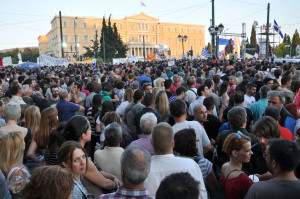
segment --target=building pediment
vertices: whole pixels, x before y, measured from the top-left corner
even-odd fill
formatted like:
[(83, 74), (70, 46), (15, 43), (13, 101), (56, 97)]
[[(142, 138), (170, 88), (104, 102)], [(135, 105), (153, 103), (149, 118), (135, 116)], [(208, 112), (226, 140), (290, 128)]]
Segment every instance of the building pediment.
[(158, 21), (158, 18), (155, 18), (145, 14), (142, 12), (140, 14), (131, 16), (126, 16), (125, 19), (129, 19), (140, 20), (146, 21), (144, 20), (154, 21)]

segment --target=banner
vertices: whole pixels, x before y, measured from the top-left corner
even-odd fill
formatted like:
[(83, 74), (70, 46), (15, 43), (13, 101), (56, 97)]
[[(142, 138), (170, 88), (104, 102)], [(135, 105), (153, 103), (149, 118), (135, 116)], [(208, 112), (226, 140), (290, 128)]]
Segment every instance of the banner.
[(81, 61), (76, 61), (72, 59), (72, 63), (94, 63), (94, 59), (89, 59)]
[(3, 63), (3, 66), (7, 66), (12, 65), (12, 59), (9, 55), (9, 57), (3, 57), (3, 61), (2, 59)]
[(136, 57), (130, 57), (126, 58), (113, 58), (113, 64), (117, 64), (130, 63), (137, 62), (140, 60)]
[(241, 38), (237, 37), (220, 36), (219, 41), (219, 52), (223, 51), (222, 52), (222, 54), (228, 57), (231, 55), (229, 54), (235, 54), (236, 51), (239, 56), (240, 54), (240, 50), (241, 44), (240, 39)]
[(40, 55), (39, 60), (40, 58), (40, 65), (43, 66), (68, 66), (71, 62), (71, 57), (65, 58), (55, 58), (45, 55)]

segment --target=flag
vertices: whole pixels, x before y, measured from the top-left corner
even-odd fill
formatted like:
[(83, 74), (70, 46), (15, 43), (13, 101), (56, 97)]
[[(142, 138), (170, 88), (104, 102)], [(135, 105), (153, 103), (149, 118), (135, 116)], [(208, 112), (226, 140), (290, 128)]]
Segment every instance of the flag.
[(275, 31), (279, 33), (281, 37), (282, 39), (283, 37), (283, 35), (280, 28), (274, 18), (274, 27)]
[(218, 52), (218, 56), (222, 56), (223, 52), (223, 50)]
[(144, 4), (141, 0), (141, 6), (146, 6), (145, 3)]
[(210, 53), (204, 48), (203, 47), (201, 55), (203, 55), (205, 57), (210, 57)]
[(94, 58), (93, 61), (93, 70), (95, 73), (96, 69), (96, 58)]

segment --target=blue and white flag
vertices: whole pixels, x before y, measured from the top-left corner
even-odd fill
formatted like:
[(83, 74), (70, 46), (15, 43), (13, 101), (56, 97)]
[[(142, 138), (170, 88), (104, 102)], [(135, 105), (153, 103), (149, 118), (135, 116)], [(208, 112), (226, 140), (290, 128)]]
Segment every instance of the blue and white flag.
[(209, 52), (204, 48), (203, 47), (201, 55), (203, 55), (205, 57), (210, 57), (211, 56)]
[(218, 56), (222, 56), (223, 52), (223, 50), (218, 52)]
[(275, 31), (279, 33), (281, 37), (282, 39), (283, 37), (283, 35), (280, 28), (274, 18), (274, 27)]
[(93, 62), (93, 70), (95, 73), (96, 67), (96, 59), (94, 57)]

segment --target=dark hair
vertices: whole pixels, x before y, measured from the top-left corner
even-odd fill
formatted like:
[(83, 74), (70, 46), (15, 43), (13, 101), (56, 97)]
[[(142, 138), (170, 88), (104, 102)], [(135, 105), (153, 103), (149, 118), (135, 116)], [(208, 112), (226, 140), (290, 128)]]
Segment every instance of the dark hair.
[(187, 89), (185, 88), (186, 87), (180, 86), (176, 88), (176, 95), (178, 96), (179, 95), (183, 92), (185, 92), (186, 94)]
[(109, 92), (113, 90), (113, 87), (110, 83), (108, 84), (104, 87), (104, 91), (105, 91)]
[(234, 94), (233, 101), (234, 99), (234, 103), (239, 104), (244, 102), (244, 93), (241, 91), (236, 91)]
[(82, 83), (80, 82), (75, 82), (74, 85), (76, 85), (79, 90), (81, 91), (82, 87)]
[(152, 93), (147, 93), (146, 95), (145, 93), (144, 100), (144, 105), (147, 107), (151, 105), (154, 101), (154, 98)]
[(273, 82), (273, 79), (269, 77), (265, 77), (267, 78), (264, 78), (263, 83), (265, 85), (267, 85), (268, 82), (272, 80)]
[(255, 83), (249, 82), (246, 87), (248, 89), (252, 89), (253, 87), (257, 88), (257, 85)]
[(41, 166), (43, 167), (38, 167), (33, 170), (31, 174), (31, 178), (29, 183), (25, 187), (20, 194), (22, 199), (41, 199), (39, 198), (48, 199), (64, 199), (69, 197), (74, 186), (73, 177), (72, 173), (64, 169), (59, 166)]
[(124, 82), (120, 80), (119, 80), (115, 82), (115, 85), (117, 89), (123, 89), (124, 87)]
[(208, 110), (212, 110), (213, 109), (215, 105), (214, 100), (212, 96), (208, 96), (210, 97), (206, 97), (203, 101), (203, 104), (206, 108)]
[(144, 95), (144, 91), (141, 89), (137, 89), (134, 93), (133, 98), (133, 102), (136, 103), (137, 103), (138, 100), (142, 99), (142, 98)]
[(102, 96), (100, 94), (96, 94), (93, 96), (92, 105), (92, 115), (94, 116), (98, 111), (102, 104)]
[(16, 95), (17, 94), (19, 89), (21, 89), (21, 88), (18, 82), (13, 82), (11, 86), (10, 87), (10, 88), (12, 95)]
[(213, 81), (210, 79), (206, 79), (204, 83), (209, 89), (213, 86)]
[(199, 183), (201, 182), (196, 181), (191, 175), (190, 173), (186, 172), (182, 172), (180, 173), (174, 173), (168, 176), (162, 180), (159, 187), (156, 193), (156, 199), (198, 199), (199, 197)]
[(202, 96), (202, 92), (204, 92), (205, 88), (206, 87), (208, 86), (204, 84), (200, 86), (199, 86), (197, 90), (197, 94), (200, 96)]
[(286, 84), (290, 81), (291, 81), (291, 77), (289, 76), (283, 76), (281, 80), (281, 85), (285, 85)]
[(257, 121), (253, 127), (252, 132), (253, 133), (257, 136), (259, 136), (270, 139), (274, 138), (278, 138), (281, 136), (281, 132), (277, 123), (272, 117), (268, 116), (263, 116), (262, 118)]
[(226, 94), (229, 84), (229, 82), (228, 81), (224, 81), (221, 85), (220, 88), (219, 96), (222, 96), (225, 92)]
[(51, 85), (50, 87), (50, 91), (52, 91), (52, 88), (58, 88), (58, 86), (56, 85)]
[[(64, 129), (66, 125), (66, 122), (63, 122), (59, 124), (58, 127), (50, 132), (48, 145), (47, 148), (48, 156), (51, 156), (54, 152), (58, 150), (58, 148), (62, 145), (64, 141), (64, 137), (63, 135)], [(46, 161), (47, 163), (47, 160)]]
[(172, 84), (172, 80), (171, 79), (167, 79), (166, 81), (165, 79), (164, 85), (166, 89), (170, 89)]
[(66, 141), (71, 140), (78, 142), (79, 140), (83, 133), (85, 133), (86, 134), (88, 129), (90, 126), (89, 121), (83, 116), (76, 115), (78, 116), (73, 116), (67, 123), (65, 128), (64, 135)]
[(107, 100), (102, 103), (102, 108), (99, 120), (102, 121), (103, 116), (104, 118), (105, 113), (112, 111), (115, 111), (115, 109), (112, 102), (113, 101)]
[(276, 77), (278, 79), (282, 73), (282, 70), (281, 69), (276, 69), (274, 72), (275, 79)]
[(91, 82), (87, 83), (86, 88), (89, 92), (94, 92), (94, 87), (93, 83), (89, 83)]
[(197, 156), (198, 156), (198, 151), (196, 145), (196, 137), (195, 130), (193, 129), (184, 129), (177, 132), (174, 137), (175, 145), (173, 150), (181, 155), (192, 157)]
[(187, 112), (187, 107), (185, 102), (184, 101), (179, 99), (176, 99), (170, 102), (170, 114), (174, 117), (178, 118), (182, 116), (182, 114), (183, 116), (186, 110)]
[(24, 81), (25, 79), (25, 77), (26, 76), (22, 75), (18, 77), (18, 82), (20, 83)]
[(269, 161), (275, 160), (277, 164), (278, 164), (281, 171), (282, 172), (289, 172), (295, 170), (295, 168), (299, 165), (300, 159), (300, 149), (298, 144), (292, 141), (284, 139), (279, 138), (277, 139), (272, 139), (268, 141), (268, 145), (269, 145), (268, 149), (270, 158)]
[(268, 116), (272, 117), (275, 121), (278, 121), (279, 119), (280, 114), (280, 110), (274, 106), (270, 106), (266, 107), (264, 114), (264, 116)]

